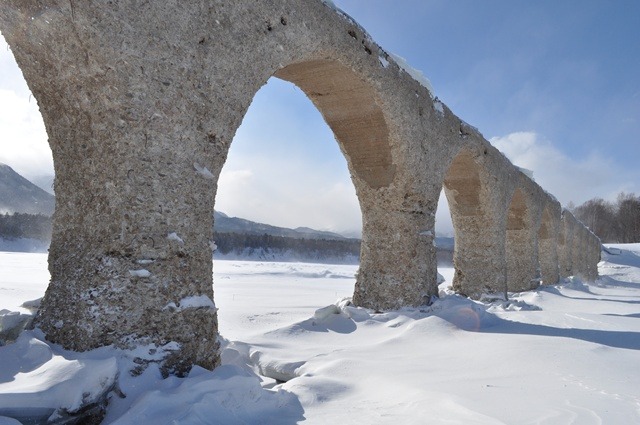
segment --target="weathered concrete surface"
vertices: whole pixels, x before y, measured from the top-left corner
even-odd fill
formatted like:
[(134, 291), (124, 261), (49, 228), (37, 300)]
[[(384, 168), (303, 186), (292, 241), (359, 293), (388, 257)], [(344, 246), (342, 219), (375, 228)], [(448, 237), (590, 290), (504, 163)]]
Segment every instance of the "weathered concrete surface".
[(601, 252), (601, 243), (598, 237), (594, 234), (580, 222), (567, 210), (562, 210), (562, 236), (558, 245), (561, 276), (565, 277), (574, 275), (589, 281), (593, 281), (598, 278), (597, 265), (600, 260)]
[(507, 284), (508, 290), (512, 292), (518, 292), (537, 288), (541, 280), (538, 256), (538, 230), (540, 224), (542, 209), (533, 190), (534, 186), (528, 178), (524, 176), (520, 178), (509, 204), (506, 231)]
[(594, 282), (598, 277), (598, 264), (601, 260), (602, 246), (601, 240), (592, 232), (589, 236), (589, 255), (587, 259), (587, 276), (589, 281)]
[(468, 146), (459, 151), (450, 164), (444, 179), (443, 187), (447, 198), (455, 231), (454, 265), (456, 270), (454, 277), (453, 286), (457, 292), (478, 299), (484, 294), (499, 293), (505, 295), (507, 291), (504, 229), (506, 224), (506, 212), (505, 207), (507, 194), (512, 191), (512, 181), (517, 178), (518, 172), (504, 156), (482, 139), (475, 140), (470, 134), (465, 140), (469, 141)]
[(573, 248), (573, 266), (572, 271), (574, 275), (582, 279), (587, 279), (588, 273), (586, 261), (588, 257), (588, 231), (583, 227), (579, 225), (575, 228)]
[[(0, 5), (0, 29), (7, 40), (40, 107), (54, 157), (57, 202), (49, 263), (51, 282), (35, 322), (50, 340), (79, 351), (110, 344), (121, 346), (149, 343), (165, 349), (164, 371), (184, 374), (194, 363), (211, 369), (218, 364), (217, 315), (213, 302), (211, 246), (212, 216), (218, 178), (231, 142), (255, 93), (272, 75), (295, 83), (309, 96), (332, 129), (345, 156), (362, 209), (363, 233), (361, 264), (353, 299), (359, 305), (379, 310), (424, 304), (437, 293), (435, 251), (433, 244), (435, 209), (443, 183), (450, 204), (456, 233), (455, 289), (476, 299), (484, 293), (529, 289), (540, 281), (538, 254), (540, 238), (546, 270), (554, 268), (551, 244), (558, 209), (550, 207), (543, 231), (539, 226), (549, 197), (488, 143), (478, 131), (464, 123), (370, 39), (358, 25), (318, 0), (147, 2), (128, 0), (113, 2), (72, 2), (65, 0), (4, 0)], [(583, 273), (592, 274), (584, 264), (596, 256), (577, 258), (586, 248), (574, 237), (572, 261)]]
[(560, 277), (565, 278), (572, 275), (574, 256), (573, 247), (575, 228), (578, 224), (578, 223), (574, 216), (567, 210), (563, 209), (561, 217), (561, 230), (558, 236), (558, 254), (560, 273)]
[(543, 284), (554, 284), (558, 282), (560, 278), (560, 271), (558, 254), (559, 240), (562, 236), (561, 229), (561, 220), (562, 208), (559, 202), (553, 200), (549, 200), (543, 212), (537, 236), (538, 238), (538, 255), (540, 266), (540, 271)]
[(580, 222), (567, 212), (564, 213), (572, 223), (573, 230), (573, 234), (571, 246), (571, 274), (588, 281), (594, 281), (598, 276), (597, 265), (600, 260), (602, 247), (600, 239), (592, 232)]

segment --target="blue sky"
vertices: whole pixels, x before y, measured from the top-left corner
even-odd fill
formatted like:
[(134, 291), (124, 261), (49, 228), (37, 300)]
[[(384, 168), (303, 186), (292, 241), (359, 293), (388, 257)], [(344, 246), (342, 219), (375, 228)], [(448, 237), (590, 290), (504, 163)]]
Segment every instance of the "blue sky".
[[(539, 0), (535, 1), (513, 0), (335, 0), (335, 4), (359, 22), (385, 50), (401, 56), (430, 79), (436, 94), (460, 117), (476, 127), (517, 165), (534, 170), (535, 179), (562, 202), (580, 203), (595, 196), (613, 200), (619, 191), (640, 192), (640, 0)], [(220, 182), (217, 207), (229, 214), (286, 226), (307, 226), (340, 231), (360, 229), (360, 214), (344, 160), (330, 132), (313, 106), (295, 86), (273, 79), (257, 95), (235, 140)], [(42, 153), (46, 138), (33, 117), (34, 101), (29, 102), (26, 88), (20, 89), (3, 43), (0, 47), (0, 117), (0, 162), (8, 163), (31, 177), (47, 169)], [(446, 208), (442, 208), (438, 221), (445, 222)]]
[[(442, 1), (400, 2), (402, 6), (389, 7), (391, 2), (375, 0), (367, 2), (367, 9), (357, 9), (360, 2), (344, 0), (344, 7), (360, 21), (383, 46), (406, 58), (413, 66), (422, 70), (430, 79), (439, 97), (457, 113), (480, 128), (489, 137), (530, 129), (542, 131), (567, 152), (598, 148), (602, 141), (612, 134), (623, 139), (628, 137), (628, 130), (639, 129), (640, 85), (637, 78), (640, 67), (640, 3), (636, 1), (487, 1)], [(628, 156), (620, 152), (619, 159), (627, 161)], [(386, 4), (387, 14), (380, 13)], [(415, 11), (408, 3), (416, 4)]]

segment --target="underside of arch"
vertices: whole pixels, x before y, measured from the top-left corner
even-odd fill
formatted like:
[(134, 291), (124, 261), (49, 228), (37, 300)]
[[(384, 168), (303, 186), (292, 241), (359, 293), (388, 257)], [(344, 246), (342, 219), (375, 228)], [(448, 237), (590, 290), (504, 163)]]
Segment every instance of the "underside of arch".
[(552, 235), (552, 231), (551, 229), (552, 225), (551, 216), (547, 207), (543, 212), (540, 227), (538, 232), (538, 236), (539, 240), (551, 239)]
[(474, 161), (470, 152), (465, 150), (456, 156), (451, 164), (444, 181), (444, 187), (446, 196), (454, 214), (454, 220), (464, 217), (472, 217), (481, 215), (481, 205), (480, 198), (481, 184), (478, 166)]
[(347, 159), (352, 173), (372, 188), (376, 189), (387, 186), (393, 181), (395, 174), (395, 166), (393, 165), (389, 140), (389, 133), (384, 116), (371, 86), (357, 76), (355, 72), (336, 61), (320, 60), (312, 60), (286, 66), (275, 73), (277, 77), (295, 84), (302, 89), (317, 107), (334, 133)]
[(525, 198), (522, 190), (518, 189), (514, 192), (509, 208), (507, 219), (507, 231), (521, 231), (526, 230), (528, 226), (527, 219), (527, 214), (528, 212)]

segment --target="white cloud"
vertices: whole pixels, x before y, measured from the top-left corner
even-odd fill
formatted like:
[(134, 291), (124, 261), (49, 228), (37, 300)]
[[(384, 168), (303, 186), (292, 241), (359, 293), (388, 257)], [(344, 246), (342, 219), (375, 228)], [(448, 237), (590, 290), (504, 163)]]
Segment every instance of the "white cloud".
[(562, 152), (549, 141), (542, 138), (535, 132), (517, 132), (501, 137), (494, 137), (489, 141), (501, 151), (516, 165), (533, 171), (536, 182), (566, 205), (571, 201), (579, 205), (587, 200), (597, 197), (612, 199), (621, 191), (638, 192), (638, 170), (626, 170), (617, 165), (605, 154), (597, 152), (591, 152), (588, 156), (580, 158), (573, 158)]
[(333, 176), (330, 169), (325, 169), (319, 164), (309, 163), (298, 158), (256, 157), (240, 155), (232, 149), (227, 163), (221, 173), (216, 201), (216, 209), (230, 215), (284, 227), (308, 227), (339, 232), (359, 232), (361, 228), (361, 214), (354, 187), (350, 180), (341, 176)]
[(36, 100), (32, 97), (12, 54), (3, 37), (0, 36), (0, 91), (0, 162), (7, 164), (26, 177), (31, 178), (49, 174), (53, 174), (53, 161), (44, 124), (40, 114)]
[[(266, 158), (258, 159), (236, 155), (233, 150), (228, 161), (221, 173), (216, 201), (216, 209), (229, 215), (285, 227), (310, 227), (322, 230), (360, 234), (362, 226), (361, 212), (354, 186), (348, 178), (341, 178), (323, 170), (321, 166), (294, 160)], [(454, 235), (448, 205), (442, 192), (436, 216), (436, 230), (439, 235)], [(250, 168), (241, 168), (239, 164), (250, 165)]]
[(19, 173), (27, 177), (33, 177), (48, 174), (53, 174), (53, 161), (45, 128), (35, 100), (26, 98), (11, 90), (0, 89), (0, 161), (11, 166)]
[[(229, 170), (225, 167), (221, 173), (218, 182), (219, 189), (218, 192), (218, 196), (222, 196), (225, 198), (229, 197), (232, 193), (237, 192), (251, 184), (253, 173), (252, 171), (247, 169), (235, 170)], [(222, 190), (224, 194), (219, 193)]]

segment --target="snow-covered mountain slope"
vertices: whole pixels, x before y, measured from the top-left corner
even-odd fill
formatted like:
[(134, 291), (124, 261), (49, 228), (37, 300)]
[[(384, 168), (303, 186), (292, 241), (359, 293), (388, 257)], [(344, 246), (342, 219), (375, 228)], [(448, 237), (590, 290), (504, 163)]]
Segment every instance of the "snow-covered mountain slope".
[(35, 185), (17, 173), (7, 165), (0, 163), (0, 213), (12, 213), (16, 212), (34, 214), (52, 215), (55, 207), (55, 200), (54, 196)]
[(301, 227), (294, 229), (280, 227), (262, 223), (254, 222), (246, 219), (235, 217), (231, 217), (221, 212), (216, 211), (214, 214), (214, 230), (217, 232), (251, 234), (260, 235), (265, 234), (275, 236), (279, 236), (295, 238), (340, 240), (347, 239), (343, 236), (333, 232), (315, 230), (307, 227)]
[[(329, 424), (633, 424), (640, 423), (640, 245), (610, 245), (599, 266), (601, 277), (595, 282), (581, 282), (577, 279), (511, 296), (508, 302), (479, 303), (457, 296), (448, 290), (454, 269), (440, 269), (446, 280), (441, 286), (441, 297), (428, 307), (379, 313), (351, 306), (345, 298), (352, 294), (357, 267), (312, 264), (215, 261), (215, 297), (223, 343), (223, 366), (212, 372), (195, 367), (189, 377), (163, 379), (153, 362), (139, 377), (128, 374), (135, 357), (153, 357), (155, 347), (140, 347), (134, 353), (105, 348), (86, 353), (72, 353), (45, 342), (37, 331), (23, 332), (17, 343), (0, 348), (0, 412), (6, 412), (8, 400), (26, 401), (35, 392), (46, 392), (59, 406), (70, 405), (83, 390), (90, 398), (109, 389), (111, 378), (117, 374), (120, 391), (112, 391), (104, 423), (123, 424), (264, 424)], [(43, 293), (46, 285), (46, 257), (41, 254), (0, 254), (0, 310), (28, 313), (18, 305)], [(77, 365), (73, 376), (55, 373)], [(53, 388), (62, 382), (68, 390), (62, 395)], [(1, 417), (0, 424), (17, 423)]]

